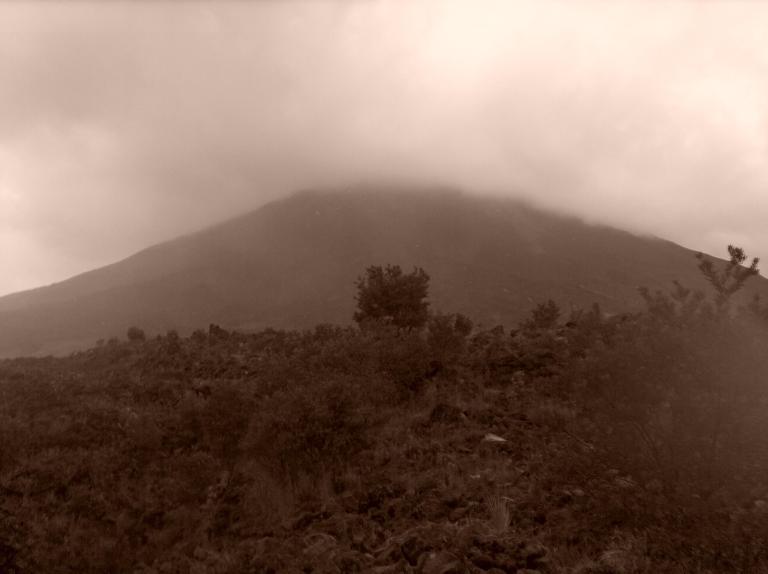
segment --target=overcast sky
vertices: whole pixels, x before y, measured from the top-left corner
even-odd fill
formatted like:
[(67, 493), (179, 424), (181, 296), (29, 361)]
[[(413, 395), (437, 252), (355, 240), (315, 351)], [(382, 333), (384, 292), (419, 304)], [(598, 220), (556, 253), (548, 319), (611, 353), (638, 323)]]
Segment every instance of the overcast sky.
[(729, 242), (744, 246), (750, 255), (768, 255), (768, 2), (668, 2), (490, 1), (310, 2), (0, 3), (0, 294), (50, 283), (122, 258), (149, 245), (214, 223), (300, 188), (383, 178), (450, 183), (477, 191), (522, 195), (540, 204), (721, 255)]

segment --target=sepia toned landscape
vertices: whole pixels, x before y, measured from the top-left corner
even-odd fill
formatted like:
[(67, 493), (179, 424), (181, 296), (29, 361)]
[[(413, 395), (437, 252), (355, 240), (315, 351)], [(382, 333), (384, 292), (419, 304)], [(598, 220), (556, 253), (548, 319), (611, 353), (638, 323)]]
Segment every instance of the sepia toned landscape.
[(357, 282), (355, 325), (325, 323), (306, 329), (227, 330), (213, 323), (184, 337), (174, 330), (150, 337), (138, 327), (66, 357), (8, 359), (0, 363), (2, 455), (2, 568), (8, 572), (755, 572), (765, 568), (766, 389), (764, 379), (768, 308), (758, 302), (736, 307), (731, 299), (752, 274), (736, 248), (729, 263), (700, 259), (697, 266), (712, 287), (703, 293), (676, 286), (665, 292), (641, 291), (642, 311), (608, 315), (598, 304), (564, 313), (552, 299), (538, 305), (514, 328), (477, 326), (464, 314), (434, 310), (428, 302), (433, 279), (419, 267), (410, 272), (392, 265), (368, 267)]
[(768, 573), (768, 288), (759, 257), (768, 252), (764, 223), (768, 208), (768, 45), (761, 34), (768, 7), (752, 2), (421, 2), (0, 3), (0, 302), (0, 574), (481, 574), (705, 574)]

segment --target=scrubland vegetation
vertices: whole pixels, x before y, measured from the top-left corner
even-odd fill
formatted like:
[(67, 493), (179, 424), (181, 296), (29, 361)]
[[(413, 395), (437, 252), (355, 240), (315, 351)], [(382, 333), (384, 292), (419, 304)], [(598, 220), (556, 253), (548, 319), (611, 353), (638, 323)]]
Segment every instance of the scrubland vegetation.
[[(0, 572), (142, 573), (397, 572), (441, 573), (480, 572), (545, 573), (768, 572), (768, 310), (758, 301), (741, 307), (731, 299), (758, 268), (744, 266), (744, 253), (732, 247), (730, 264), (721, 269), (701, 258), (699, 265), (713, 290), (705, 295), (676, 284), (668, 294), (642, 291), (646, 312), (608, 317), (597, 307), (565, 314), (553, 301), (540, 304), (517, 330), (477, 327), (461, 315), (426, 312), (427, 275), (418, 269), (409, 275), (394, 267), (370, 268), (358, 284), (358, 310), (355, 327), (321, 325), (310, 331), (229, 332), (213, 325), (186, 338), (173, 333), (151, 338), (135, 327), (122, 342), (115, 339), (67, 358), (17, 359), (0, 362)], [(387, 311), (388, 294), (397, 292), (399, 304)]]

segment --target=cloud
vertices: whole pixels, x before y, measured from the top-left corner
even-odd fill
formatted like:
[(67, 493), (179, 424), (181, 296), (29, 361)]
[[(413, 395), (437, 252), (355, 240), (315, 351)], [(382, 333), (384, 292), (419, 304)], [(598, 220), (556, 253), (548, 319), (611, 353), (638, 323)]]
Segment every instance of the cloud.
[(767, 212), (768, 43), (762, 29), (768, 7), (759, 3), (544, 2), (447, 0), (438, 2), (112, 3), (11, 3), (0, 5), (0, 188), (0, 293), (50, 282), (120, 258), (146, 246), (236, 214), (301, 187), (339, 184), (380, 177), (455, 183), (474, 190), (523, 195), (544, 206), (638, 231), (660, 235), (699, 249), (720, 251), (730, 237), (756, 254), (768, 252), (768, 234), (762, 230)]

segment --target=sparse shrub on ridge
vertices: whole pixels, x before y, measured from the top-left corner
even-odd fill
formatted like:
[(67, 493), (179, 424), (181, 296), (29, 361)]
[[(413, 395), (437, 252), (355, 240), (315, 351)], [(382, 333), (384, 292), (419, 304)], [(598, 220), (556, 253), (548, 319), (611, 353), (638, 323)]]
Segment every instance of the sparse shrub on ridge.
[(448, 314), (438, 313), (431, 316), (427, 324), (426, 340), (433, 363), (433, 368), (443, 372), (454, 370), (456, 366), (463, 358), (466, 352), (467, 340), (471, 333), (473, 326), (471, 320), (462, 314)]
[(551, 298), (545, 303), (540, 303), (532, 310), (530, 318), (523, 322), (522, 327), (524, 331), (531, 331), (553, 329), (557, 327), (559, 318), (561, 314), (560, 308)]
[(377, 370), (389, 378), (394, 384), (400, 399), (406, 399), (421, 392), (431, 371), (431, 361), (427, 344), (421, 333), (409, 331), (401, 331), (385, 325), (375, 331), (372, 350), (377, 361)]
[(129, 341), (134, 342), (141, 342), (146, 340), (146, 336), (143, 330), (137, 327), (133, 326), (127, 330), (127, 337)]
[(429, 275), (421, 268), (416, 268), (409, 274), (404, 274), (399, 265), (386, 265), (385, 267), (377, 266), (368, 267), (364, 276), (359, 278), (356, 283), (358, 292), (356, 298), (358, 308), (354, 315), (354, 320), (361, 326), (371, 322), (381, 322), (403, 329), (421, 329), (427, 322), (429, 305), (426, 300), (428, 292)]
[(289, 388), (276, 392), (263, 403), (252, 423), (245, 442), (245, 449), (277, 477), (295, 481), (302, 473), (318, 477), (325, 472), (340, 471), (353, 461), (356, 454), (368, 444), (369, 415), (364, 407), (364, 388), (361, 381), (343, 377), (323, 380), (297, 388)]
[[(762, 572), (768, 563), (768, 491), (764, 484), (768, 461), (765, 373), (768, 368), (768, 330), (758, 302), (740, 311), (677, 284), (671, 293), (644, 293), (646, 312), (609, 317), (596, 307), (563, 318), (552, 301), (538, 306), (518, 329), (475, 330), (464, 316), (434, 313), (420, 326), (394, 324), (393, 313), (350, 327), (323, 325), (304, 331), (228, 332), (214, 326), (185, 338), (173, 332), (136, 344), (118, 341), (63, 358), (0, 360), (0, 568), (12, 572), (123, 572), (372, 571), (504, 570), (552, 572), (625, 571)], [(727, 295), (744, 275), (736, 266), (726, 275), (713, 266), (708, 269)], [(488, 432), (505, 441), (484, 442)]]
[[(616, 326), (611, 345), (589, 355), (573, 368), (574, 397), (586, 410), (590, 440), (599, 446), (596, 456), (602, 463), (628, 474), (641, 510), (632, 516), (636, 526), (661, 528), (675, 521), (679, 544), (686, 538), (708, 540), (706, 560), (715, 560), (722, 571), (749, 571), (768, 556), (758, 547), (742, 553), (744, 542), (757, 534), (754, 511), (733, 514), (736, 508), (747, 509), (767, 495), (763, 479), (768, 470), (768, 442), (764, 437), (768, 422), (764, 409), (768, 402), (765, 374), (768, 370), (768, 326), (754, 322), (744, 315), (728, 312), (729, 297), (756, 271), (756, 261), (742, 272), (735, 270), (744, 259), (742, 251), (729, 247), (733, 259), (722, 273), (710, 265), (701, 270), (710, 277), (716, 277), (713, 301), (676, 283), (671, 294), (642, 292), (649, 310)], [(763, 518), (761, 528), (768, 526)]]
[(201, 415), (206, 442), (212, 452), (223, 460), (230, 462), (235, 460), (239, 452), (241, 439), (245, 436), (255, 407), (255, 403), (248, 386), (240, 382), (223, 380), (214, 382), (210, 386), (210, 390)]

